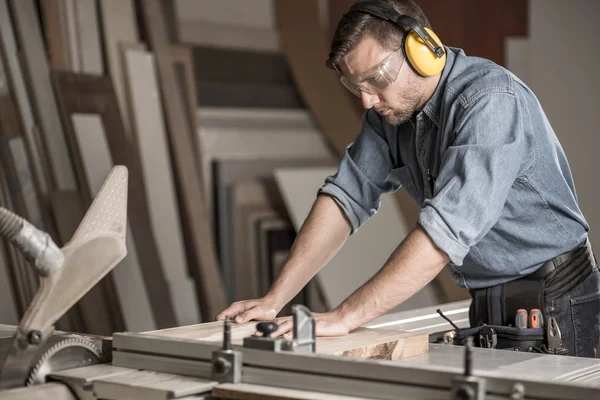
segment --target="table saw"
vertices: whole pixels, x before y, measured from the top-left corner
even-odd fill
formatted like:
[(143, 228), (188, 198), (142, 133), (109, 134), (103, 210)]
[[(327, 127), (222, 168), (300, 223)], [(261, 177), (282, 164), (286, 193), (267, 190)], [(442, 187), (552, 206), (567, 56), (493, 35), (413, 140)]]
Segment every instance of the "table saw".
[(115, 399), (396, 399), (600, 399), (600, 360), (574, 357), (454, 345), (452, 333), (468, 327), (468, 301), (384, 315), (360, 329), (367, 330), (387, 329), (426, 337), (426, 348), (418, 354), (398, 359), (375, 359), (319, 352), (319, 338), (315, 338), (314, 323), (310, 310), (300, 305), (294, 306), (294, 339), (272, 338), (268, 334), (274, 328), (266, 322), (256, 326), (263, 336), (247, 335), (240, 341), (231, 340), (235, 325), (225, 321), (219, 329), (220, 341), (212, 341), (171, 334), (170, 330), (141, 333), (117, 332), (110, 338), (54, 331), (52, 324), (126, 255), (125, 243), (127, 170), (123, 167), (115, 167), (70, 242), (60, 250), (64, 258), (47, 256), (54, 251), (46, 240), (34, 240), (38, 251), (27, 247), (33, 265), (41, 272), (40, 291), (18, 327), (0, 324), (0, 399)]

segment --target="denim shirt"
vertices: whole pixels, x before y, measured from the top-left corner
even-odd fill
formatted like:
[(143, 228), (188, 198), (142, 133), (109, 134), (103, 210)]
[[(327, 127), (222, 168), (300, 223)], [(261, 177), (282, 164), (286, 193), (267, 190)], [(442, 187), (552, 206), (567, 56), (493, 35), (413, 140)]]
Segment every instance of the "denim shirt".
[(379, 210), (381, 194), (395, 191), (402, 187), (422, 207), (417, 222), (428, 234), (436, 246), (449, 256), (447, 268), (458, 286), (470, 288), (487, 287), (507, 282), (533, 272), (549, 259), (573, 249), (585, 240), (589, 227), (579, 208), (573, 180), (565, 154), (537, 99), (528, 87), (509, 71), (485, 59), (467, 56), (461, 49), (447, 47), (447, 60), (440, 81), (431, 99), (411, 120), (399, 126), (390, 125), (372, 109), (365, 111), (360, 133), (347, 148), (336, 173), (326, 179), (318, 194), (332, 195), (350, 222), (353, 233)]

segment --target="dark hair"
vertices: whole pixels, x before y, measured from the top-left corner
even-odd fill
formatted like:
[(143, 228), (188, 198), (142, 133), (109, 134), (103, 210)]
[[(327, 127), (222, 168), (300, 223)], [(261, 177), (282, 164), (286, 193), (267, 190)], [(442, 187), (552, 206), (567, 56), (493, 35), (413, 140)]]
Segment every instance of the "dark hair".
[[(333, 37), (328, 60), (326, 62), (327, 67), (332, 69), (339, 70), (339, 63), (362, 39), (369, 36), (375, 39), (384, 47), (388, 49), (398, 49), (401, 45), (402, 39), (406, 31), (404, 27), (398, 26), (390, 22), (362, 12), (355, 12), (350, 14), (346, 13), (339, 22)], [(412, 0), (378, 0), (383, 5), (390, 5), (400, 14), (409, 16), (416, 20), (419, 24), (425, 27), (431, 28), (428, 20), (419, 6)]]

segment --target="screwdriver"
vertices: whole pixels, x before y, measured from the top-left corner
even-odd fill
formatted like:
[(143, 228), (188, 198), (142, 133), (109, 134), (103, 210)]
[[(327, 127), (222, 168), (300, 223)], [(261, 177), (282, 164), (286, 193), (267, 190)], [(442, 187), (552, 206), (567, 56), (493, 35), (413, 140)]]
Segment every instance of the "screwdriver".
[(536, 308), (535, 308), (531, 310), (529, 317), (529, 327), (532, 328), (543, 328), (543, 319), (542, 314), (540, 310)]
[(518, 309), (516, 315), (515, 322), (515, 326), (518, 328), (522, 329), (526, 329), (528, 324), (528, 314), (527, 310), (523, 309)]

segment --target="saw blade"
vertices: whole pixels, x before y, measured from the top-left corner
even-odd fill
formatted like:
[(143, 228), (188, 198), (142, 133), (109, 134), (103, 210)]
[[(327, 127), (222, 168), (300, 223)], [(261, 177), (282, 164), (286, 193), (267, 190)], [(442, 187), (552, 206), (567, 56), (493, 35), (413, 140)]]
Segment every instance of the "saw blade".
[(94, 342), (83, 337), (69, 337), (59, 341), (53, 345), (41, 355), (38, 361), (32, 369), (27, 381), (27, 386), (44, 383), (46, 380), (46, 376), (54, 372), (100, 363), (103, 361), (101, 348)]

